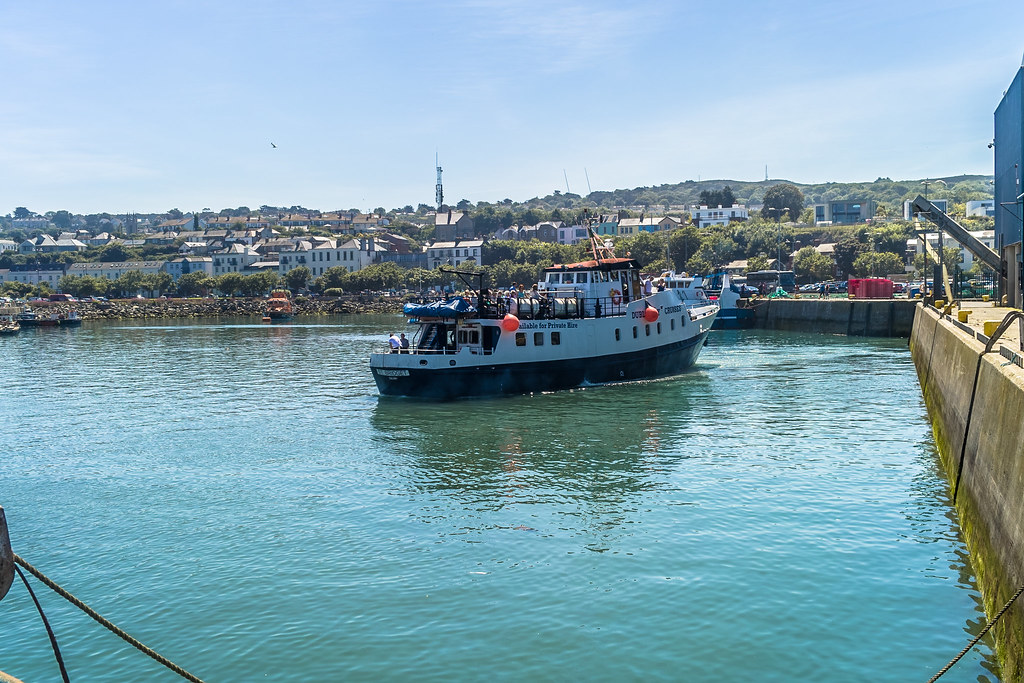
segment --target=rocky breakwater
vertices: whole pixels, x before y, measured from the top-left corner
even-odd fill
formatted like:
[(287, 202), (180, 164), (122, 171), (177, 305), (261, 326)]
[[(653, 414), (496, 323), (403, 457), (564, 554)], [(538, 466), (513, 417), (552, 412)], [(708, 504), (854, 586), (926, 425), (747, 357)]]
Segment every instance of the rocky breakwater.
[[(206, 318), (248, 316), (263, 318), (267, 299), (257, 298), (224, 297), (220, 298), (162, 299), (136, 299), (114, 300), (103, 302), (41, 303), (29, 305), (40, 314), (48, 316), (52, 313), (65, 314), (75, 310), (83, 320), (103, 320), (178, 318)], [(353, 295), (340, 297), (297, 298), (294, 302), (296, 316), (366, 313), (397, 313), (401, 311), (403, 301), (397, 298), (379, 297), (368, 295)]]

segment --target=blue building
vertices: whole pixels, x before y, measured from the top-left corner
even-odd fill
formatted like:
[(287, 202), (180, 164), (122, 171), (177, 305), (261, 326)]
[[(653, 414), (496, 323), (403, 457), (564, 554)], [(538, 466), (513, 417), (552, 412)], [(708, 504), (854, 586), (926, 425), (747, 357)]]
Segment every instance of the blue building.
[(1024, 165), (1024, 60), (995, 111), (994, 118), (995, 153), (994, 157), (995, 231), (996, 249), (1005, 263), (1005, 272), (1000, 279), (1000, 291), (1007, 296), (1008, 304), (1019, 309), (1022, 305), (1022, 253), (1024, 206), (1022, 202), (1021, 172)]

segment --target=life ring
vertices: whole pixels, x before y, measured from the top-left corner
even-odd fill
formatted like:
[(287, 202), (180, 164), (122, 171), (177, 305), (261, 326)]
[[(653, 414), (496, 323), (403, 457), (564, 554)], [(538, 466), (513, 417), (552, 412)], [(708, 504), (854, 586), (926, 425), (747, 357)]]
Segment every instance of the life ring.
[(620, 290), (615, 289), (611, 289), (610, 292), (611, 300), (614, 305), (619, 305), (622, 299)]

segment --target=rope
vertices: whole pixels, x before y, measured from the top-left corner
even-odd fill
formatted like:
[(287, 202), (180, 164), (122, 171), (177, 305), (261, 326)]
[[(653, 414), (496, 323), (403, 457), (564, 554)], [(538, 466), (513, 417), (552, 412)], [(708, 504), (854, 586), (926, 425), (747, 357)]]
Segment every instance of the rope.
[(64, 683), (69, 683), (69, 678), (57, 642), (56, 637), (49, 623), (35, 594), (20, 567), (14, 566), (34, 603), (47, 631), (55, 657), (59, 666)]
[(140, 651), (193, 683), (203, 683), (203, 681), (172, 662), (134, 638), (100, 615), (84, 603), (50, 579), (18, 555), (14, 553), (14, 560), (59, 595), (83, 611), (95, 621), (115, 634)]
[(989, 622), (975, 638), (955, 657), (944, 667), (926, 683), (933, 683), (949, 670), (981, 640), (1010, 607), (1013, 603), (1024, 591), (1024, 585), (1022, 585), (1002, 608)]

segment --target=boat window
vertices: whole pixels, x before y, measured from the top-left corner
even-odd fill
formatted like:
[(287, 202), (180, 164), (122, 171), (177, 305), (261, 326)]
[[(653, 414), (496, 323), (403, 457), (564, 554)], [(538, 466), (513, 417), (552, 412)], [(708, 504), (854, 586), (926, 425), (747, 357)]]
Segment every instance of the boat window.
[(662, 330), (661, 329), (661, 322), (658, 322), (657, 325), (657, 332), (660, 336)]
[(638, 338), (638, 328), (637, 326), (633, 326), (633, 335), (634, 339)]
[(582, 272), (577, 274), (577, 282), (580, 283), (587, 283), (588, 281), (588, 273), (584, 272)]
[(651, 332), (651, 327), (649, 324), (645, 325), (645, 336), (650, 336)]
[(562, 273), (562, 283), (564, 284), (568, 283), (569, 284), (573, 283), (573, 273), (569, 272), (570, 273)]
[(620, 329), (616, 327), (615, 332), (615, 338), (616, 342), (621, 340), (621, 336)]
[(544, 342), (544, 332), (534, 332), (534, 346), (543, 346)]
[(515, 342), (516, 340), (516, 346), (526, 346), (526, 337), (525, 333), (516, 333)]
[(553, 284), (557, 284), (560, 277), (558, 273), (549, 273), (547, 277), (547, 282)]
[(670, 319), (670, 328), (671, 330), (675, 330), (675, 319)]
[(560, 332), (551, 332), (551, 345), (560, 345)]

